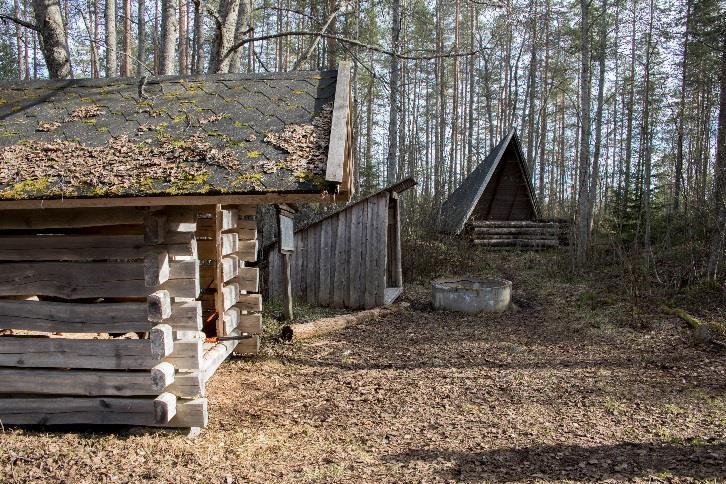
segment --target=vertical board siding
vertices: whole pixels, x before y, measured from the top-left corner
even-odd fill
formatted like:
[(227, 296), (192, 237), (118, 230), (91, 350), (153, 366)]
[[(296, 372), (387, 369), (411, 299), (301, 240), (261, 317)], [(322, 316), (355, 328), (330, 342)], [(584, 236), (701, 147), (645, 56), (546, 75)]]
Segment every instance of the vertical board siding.
[[(311, 226), (295, 233), (295, 252), (291, 255), (292, 287), (293, 296), (297, 301), (313, 305), (355, 309), (370, 308), (383, 305), (387, 281), (395, 279), (389, 272), (388, 261), (395, 261), (395, 249), (387, 246), (396, 242), (389, 232), (389, 218), (395, 225), (397, 217), (389, 215), (390, 205), (390, 193), (384, 192), (362, 201)], [(279, 247), (276, 243), (268, 251), (268, 296), (280, 300), (283, 296), (282, 257), (279, 252)]]
[(319, 291), (318, 298), (320, 306), (328, 306), (330, 301), (330, 277), (331, 261), (330, 256), (332, 249), (331, 221), (328, 217), (320, 225), (321, 234), (320, 237), (320, 257), (319, 284)]

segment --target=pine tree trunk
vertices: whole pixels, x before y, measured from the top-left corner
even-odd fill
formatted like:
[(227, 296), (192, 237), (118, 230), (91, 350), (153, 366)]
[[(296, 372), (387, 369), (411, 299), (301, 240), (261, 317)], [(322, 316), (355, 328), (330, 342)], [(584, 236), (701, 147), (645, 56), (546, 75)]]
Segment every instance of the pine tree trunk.
[(710, 281), (716, 282), (719, 271), (719, 266), (724, 254), (724, 245), (726, 237), (726, 31), (722, 30), (719, 109), (716, 154), (716, 164), (714, 176), (714, 211), (716, 219), (710, 245), (710, 254), (707, 269), (707, 276)]
[(146, 24), (145, 9), (145, 0), (138, 0), (137, 8), (138, 26), (138, 41), (137, 56), (138, 64), (137, 68), (139, 76), (149, 74), (143, 66), (146, 64)]
[(177, 0), (161, 0), (161, 37), (159, 70), (159, 74), (164, 75), (170, 75), (174, 74), (176, 46), (177, 28), (177, 14), (176, 12)]
[(588, 186), (590, 167), (590, 109), (591, 95), (590, 91), (591, 85), (589, 10), (589, 0), (580, 0), (581, 19), (580, 36), (581, 63), (580, 70), (580, 125), (579, 152), (577, 212), (577, 220), (576, 261), (578, 266), (582, 267), (586, 260), (589, 243), (588, 198), (589, 193)]
[(106, 77), (117, 77), (117, 56), (116, 17), (116, 5), (115, 0), (106, 0), (105, 15), (105, 34), (106, 56)]
[(238, 15), (239, 11), (240, 0), (220, 0), (219, 7), (217, 14), (220, 23), (216, 26), (214, 38), (210, 54), (208, 73), (228, 73), (233, 55), (225, 56), (234, 41)]
[[(606, 58), (607, 38), (607, 15), (603, 14), (600, 19), (599, 39), (598, 82), (598, 88), (596, 112), (595, 127), (595, 137), (591, 176), (588, 199), (588, 230), (591, 232), (594, 220), (594, 209), (596, 200), (600, 174), (600, 164), (602, 141), (603, 113), (604, 109), (605, 62)], [(607, 12), (608, 4), (608, 0), (603, 0), (602, 11)]]
[(674, 179), (673, 208), (673, 212), (678, 212), (680, 208), (680, 202), (682, 187), (683, 168), (684, 158), (684, 131), (685, 101), (687, 80), (688, 58), (688, 52), (690, 28), (691, 0), (686, 0), (687, 6), (685, 22), (686, 26), (684, 35), (682, 65), (682, 73), (679, 100), (677, 138), (677, 148)]
[[(390, 55), (389, 109), (388, 147), (386, 169), (386, 183), (390, 184), (394, 182), (396, 178), (397, 159), (398, 155), (399, 107), (399, 84), (400, 66), (399, 57)], [(401, 4), (400, 0), (392, 0), (391, 5), (391, 45), (394, 52), (398, 51), (399, 46), (401, 21), (400, 14), (400, 10)]]
[(179, 56), (179, 75), (185, 75), (188, 73), (188, 48), (187, 29), (186, 0), (179, 0), (179, 44), (178, 48)]
[(123, 23), (122, 46), (122, 50), (120, 58), (120, 75), (123, 77), (129, 77), (131, 72), (130, 66), (131, 52), (131, 0), (123, 0)]
[(64, 26), (59, 3), (55, 0), (33, 0), (36, 25), (40, 30), (41, 48), (46, 64), (50, 79), (69, 79), (73, 77)]
[(205, 7), (205, 3), (204, 0), (193, 0), (194, 8), (193, 46), (192, 49), (192, 74), (198, 74), (202, 73), (204, 64), (203, 37), (204, 39), (203, 20), (203, 15)]
[[(240, 3), (236, 27), (235, 32), (234, 43), (237, 43), (243, 40), (243, 38), (251, 32), (252, 24), (252, 0), (241, 0)], [(243, 58), (243, 49), (240, 49), (233, 54), (230, 66), (230, 72), (240, 72)]]

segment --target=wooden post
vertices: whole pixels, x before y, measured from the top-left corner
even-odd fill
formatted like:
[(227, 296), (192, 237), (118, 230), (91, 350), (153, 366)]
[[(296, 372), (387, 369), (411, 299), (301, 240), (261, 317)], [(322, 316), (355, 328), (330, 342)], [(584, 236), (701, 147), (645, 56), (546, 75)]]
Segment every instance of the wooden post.
[(282, 253), (283, 265), (283, 314), (284, 320), (289, 321), (293, 320), (292, 296), (291, 275), (290, 253)]

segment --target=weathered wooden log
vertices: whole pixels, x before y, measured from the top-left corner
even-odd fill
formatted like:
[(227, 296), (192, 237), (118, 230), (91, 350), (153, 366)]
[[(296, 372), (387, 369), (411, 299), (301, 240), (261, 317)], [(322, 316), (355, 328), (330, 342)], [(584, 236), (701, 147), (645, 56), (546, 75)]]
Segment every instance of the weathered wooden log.
[(151, 369), (172, 353), (174, 349), (172, 330), (168, 325), (156, 325), (150, 332), (150, 339), (137, 340), (125, 339), (100, 340), (30, 337), (0, 337), (0, 366), (38, 368), (116, 369)]
[(474, 228), (474, 235), (486, 235), (490, 234), (505, 235), (518, 235), (522, 234), (545, 235), (555, 236), (559, 231), (555, 228), (548, 227), (539, 228), (523, 227), (509, 228), (488, 227), (484, 228)]
[(128, 396), (159, 395), (175, 381), (175, 368), (169, 363), (164, 362), (157, 365), (149, 371), (125, 371), (42, 369), (10, 368), (0, 368), (0, 394), (46, 394), (82, 396)]
[(496, 220), (478, 221), (471, 221), (472, 227), (482, 227), (484, 228), (489, 227), (493, 228), (497, 227), (506, 228), (514, 228), (518, 227), (525, 228), (534, 228), (557, 227), (558, 223), (548, 222), (524, 221), (494, 221)]
[[(221, 234), (221, 245), (222, 255), (224, 256), (232, 254), (236, 254), (239, 250), (239, 241), (236, 233), (229, 234)], [(199, 258), (202, 260), (216, 260), (216, 245), (215, 240), (198, 240), (197, 243)]]
[(554, 247), (558, 246), (558, 242), (556, 239), (542, 240), (535, 240), (513, 239), (509, 240), (493, 239), (473, 239), (473, 244), (496, 247)]
[(235, 347), (234, 352), (238, 354), (251, 355), (255, 355), (259, 353), (260, 345), (260, 335), (253, 335), (251, 338), (240, 340)]
[(162, 426), (169, 424), (177, 413), (177, 397), (168, 393), (164, 393), (155, 398), (75, 398), (71, 397), (51, 398), (0, 398), (0, 418), (4, 424), (21, 425), (102, 424), (123, 425)]
[[(145, 297), (154, 290), (147, 287), (143, 262), (116, 263), (112, 262), (25, 262), (0, 264), (0, 296), (42, 295), (68, 299), (106, 297)], [(177, 297), (195, 298), (199, 294), (198, 261), (175, 261), (170, 264), (169, 280), (164, 283), (163, 289), (169, 289), (171, 294)]]
[(536, 240), (558, 240), (558, 236), (555, 234), (501, 234), (479, 233), (474, 233), (472, 237), (476, 239), (488, 239), (493, 240), (497, 239), (508, 240), (529, 240), (527, 239)]
[[(110, 333), (147, 332), (158, 322), (162, 321), (161, 317), (155, 322), (150, 321), (148, 315), (148, 304), (141, 302), (115, 303), (100, 303), (96, 304), (61, 302), (9, 300), (0, 299), (0, 328), (50, 332), (81, 333)], [(169, 310), (171, 315), (171, 304)]]

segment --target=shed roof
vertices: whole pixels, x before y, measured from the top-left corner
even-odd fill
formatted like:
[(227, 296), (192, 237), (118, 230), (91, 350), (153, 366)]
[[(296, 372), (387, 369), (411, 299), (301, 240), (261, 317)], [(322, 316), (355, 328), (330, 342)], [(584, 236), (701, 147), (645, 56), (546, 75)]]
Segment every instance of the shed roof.
[(524, 158), (519, 138), (513, 127), (500, 141), (488, 155), (464, 180), (461, 184), (448, 198), (442, 205), (439, 223), (439, 229), (441, 233), (459, 234), (463, 229), (467, 221), (482, 197), (505, 154), (509, 149), (521, 169), (520, 173), (523, 180), (522, 186), (526, 192), (526, 198), (531, 205), (532, 213), (538, 216), (539, 210), (532, 185), (529, 169)]
[(346, 125), (350, 109), (348, 63), (340, 70), (325, 71), (260, 74), (235, 74), (89, 80), (10, 82), (0, 83), (0, 208), (5, 201), (36, 200), (123, 198), (285, 193), (298, 194), (334, 191), (340, 183), (350, 135)]

